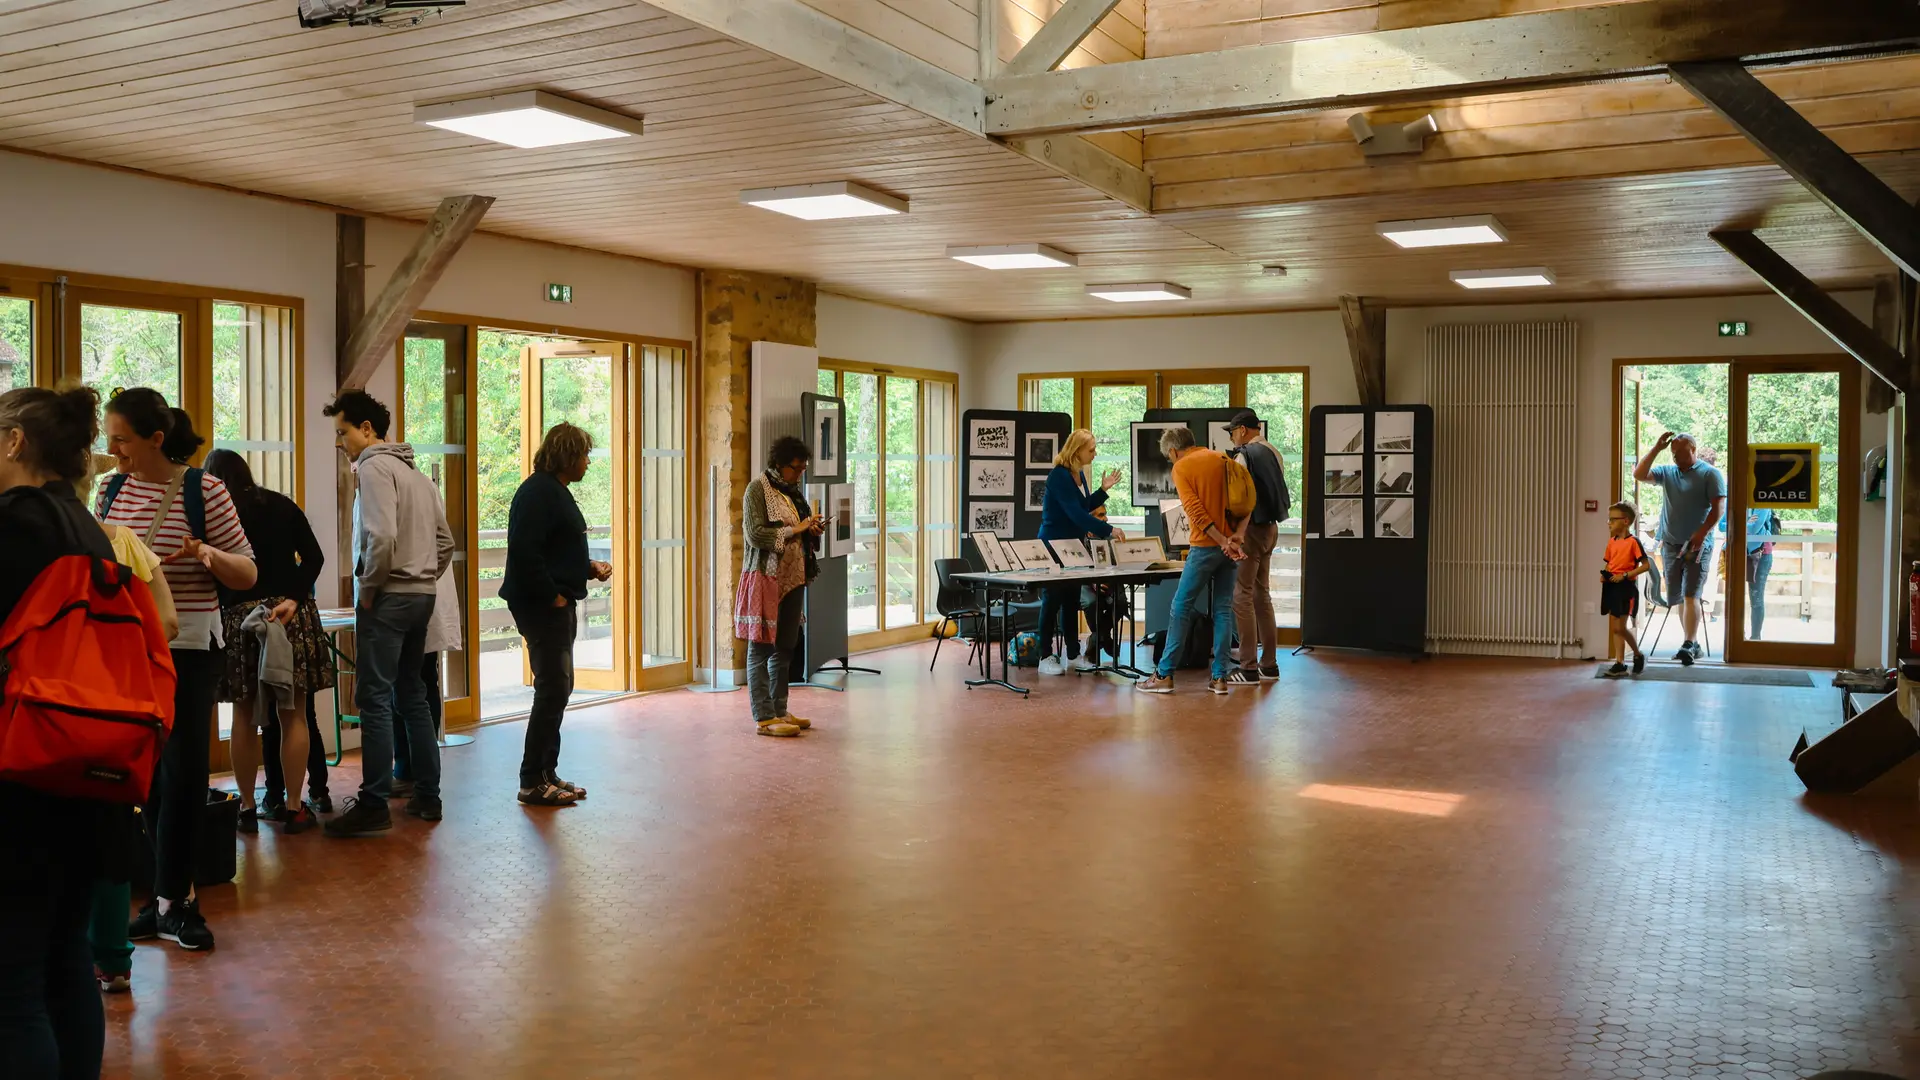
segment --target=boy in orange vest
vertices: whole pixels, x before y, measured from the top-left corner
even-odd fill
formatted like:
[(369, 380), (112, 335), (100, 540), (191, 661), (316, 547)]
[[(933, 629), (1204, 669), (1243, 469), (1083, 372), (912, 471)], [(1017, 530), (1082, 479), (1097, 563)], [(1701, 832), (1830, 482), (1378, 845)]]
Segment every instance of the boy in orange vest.
[[(1638, 512), (1631, 502), (1621, 501), (1608, 508), (1610, 537), (1605, 549), (1601, 609), (1609, 617), (1609, 655), (1615, 662), (1603, 672), (1604, 677), (1617, 678), (1644, 672), (1645, 657), (1631, 628), (1631, 620), (1637, 612), (1638, 600), (1636, 580), (1650, 568), (1651, 562), (1639, 540), (1632, 534)], [(1624, 661), (1628, 649), (1633, 653), (1631, 670)]]

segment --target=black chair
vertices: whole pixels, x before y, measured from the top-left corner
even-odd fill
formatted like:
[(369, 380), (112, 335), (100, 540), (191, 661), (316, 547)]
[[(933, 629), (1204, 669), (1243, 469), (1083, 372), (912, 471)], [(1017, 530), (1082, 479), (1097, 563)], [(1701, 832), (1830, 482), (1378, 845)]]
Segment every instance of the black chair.
[[(1663, 556), (1649, 559), (1649, 571), (1644, 577), (1645, 583), (1643, 593), (1646, 609), (1643, 630), (1653, 625), (1653, 617), (1656, 612), (1660, 614), (1660, 624), (1651, 641), (1641, 640), (1642, 651), (1650, 653), (1657, 646), (1672, 616), (1674, 606), (1666, 602)], [(1700, 644), (1706, 657), (1712, 657), (1711, 645), (1703, 625)], [(1704, 599), (1701, 604), (1703, 621), (1706, 613)]]
[[(937, 646), (928, 670), (933, 670), (950, 624), (955, 628), (957, 636), (968, 638), (973, 643), (968, 664), (976, 663), (985, 637), (984, 624), (987, 612), (978, 605), (978, 596), (974, 587), (952, 580), (952, 575), (972, 571), (966, 559), (948, 558), (935, 560), (938, 589), (935, 605), (942, 618), (934, 631)], [(972, 621), (971, 633), (967, 622)]]

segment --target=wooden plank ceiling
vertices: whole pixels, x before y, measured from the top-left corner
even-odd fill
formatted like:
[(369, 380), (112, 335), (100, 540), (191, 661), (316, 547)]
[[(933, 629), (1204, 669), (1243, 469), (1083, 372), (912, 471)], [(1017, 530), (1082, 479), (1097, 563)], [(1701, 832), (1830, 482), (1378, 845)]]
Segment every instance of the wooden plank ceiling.
[[(1164, 279), (1193, 287), (1195, 300), (1172, 311), (1328, 308), (1345, 291), (1405, 304), (1464, 300), (1444, 272), (1462, 266), (1553, 264), (1563, 284), (1516, 300), (1760, 291), (1757, 282), (1705, 236), (1712, 227), (1748, 223), (1824, 285), (1856, 285), (1889, 266), (1772, 166), (1738, 167), (1758, 159), (1723, 128), (1697, 119), (1663, 82), (1604, 88), (1615, 106), (1523, 95), (1450, 105), (1441, 155), (1412, 165), (1366, 166), (1333, 116), (1154, 133), (1145, 150), (1162, 183), (1164, 213), (1149, 219), (999, 148), (628, 0), (486, 0), (412, 30), (298, 29), (288, 0), (64, 0), (0, 9), (0, 145), (412, 219), (426, 217), (444, 194), (494, 195), (487, 231), (696, 265), (808, 276), (831, 290), (969, 319), (1000, 320), (1142, 313), (1084, 296), (1085, 283)], [(539, 87), (645, 117), (648, 133), (640, 139), (538, 151), (515, 150), (412, 124), (413, 104)], [(1906, 103), (1913, 73), (1883, 61), (1790, 75), (1803, 97), (1855, 103), (1841, 141), (1882, 152), (1920, 148)], [(805, 224), (738, 204), (740, 189), (851, 178), (913, 200), (903, 218)], [(1461, 253), (1400, 254), (1371, 233), (1374, 220), (1487, 211), (1501, 215), (1515, 243)], [(946, 245), (1043, 241), (1082, 255), (1078, 270), (994, 274), (943, 258)], [(888, 0), (887, 10), (941, 18), (955, 43), (962, 0)], [(1920, 181), (1920, 155), (1887, 153), (1871, 161), (1911, 196)], [(1125, 59), (1142, 41), (1121, 27), (1088, 40), (1098, 62)], [(1153, 6), (1134, 2), (1108, 17), (1152, 37)], [(1555, 154), (1619, 159), (1581, 171), (1564, 163), (1526, 170)], [(1662, 142), (1691, 148), (1692, 157), (1639, 150)], [(1052, 10), (1054, 0), (1016, 0), (1021, 11)], [(1287, 277), (1262, 276), (1262, 261), (1286, 263)], [(1606, 138), (1607, 123), (1649, 125)]]

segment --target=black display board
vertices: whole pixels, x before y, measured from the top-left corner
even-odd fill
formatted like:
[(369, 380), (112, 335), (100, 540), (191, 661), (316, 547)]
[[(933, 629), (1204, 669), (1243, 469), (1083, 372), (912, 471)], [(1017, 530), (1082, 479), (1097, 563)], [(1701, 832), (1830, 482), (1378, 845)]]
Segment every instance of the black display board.
[[(1073, 420), (1067, 413), (980, 409), (964, 411), (960, 429), (961, 451), (959, 472), (961, 553), (974, 567), (985, 567), (972, 542), (974, 504), (1012, 504), (1012, 533), (1003, 539), (1032, 539), (1037, 537), (1043, 512), (1039, 508), (1028, 509), (1028, 484), (1034, 481), (1043, 482), (1052, 467), (1051, 455), (1044, 463), (1029, 460), (1029, 435), (1052, 435), (1055, 454), (1074, 429)], [(1007, 436), (1013, 455), (982, 454), (977, 459), (991, 467), (1004, 462), (1012, 469), (1013, 495), (973, 495), (975, 421), (988, 425), (1008, 424)]]
[(1424, 655), (1426, 618), (1434, 421), (1431, 407), (1424, 405), (1377, 406), (1321, 406), (1311, 409), (1304, 485), (1310, 489), (1303, 518), (1302, 643), (1307, 646), (1341, 647)]
[[(1142, 423), (1182, 423), (1190, 429), (1198, 446), (1209, 447), (1210, 425), (1225, 423), (1245, 409), (1233, 406), (1229, 408), (1182, 408), (1148, 409), (1142, 418)], [(1150, 635), (1165, 630), (1173, 596), (1177, 588), (1177, 581), (1168, 581), (1149, 586), (1146, 595), (1146, 633)], [(1158, 505), (1143, 507), (1135, 506), (1145, 514), (1144, 536), (1159, 537), (1165, 543), (1166, 539), (1162, 517)], [(1201, 614), (1210, 614), (1210, 598), (1197, 598), (1195, 612)], [(1129, 445), (1130, 462), (1133, 450)]]

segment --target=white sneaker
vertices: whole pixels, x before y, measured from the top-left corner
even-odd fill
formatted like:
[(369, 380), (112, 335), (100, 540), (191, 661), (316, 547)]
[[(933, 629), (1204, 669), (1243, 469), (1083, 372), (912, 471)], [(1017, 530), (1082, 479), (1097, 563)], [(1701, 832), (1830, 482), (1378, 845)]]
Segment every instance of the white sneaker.
[(1098, 666), (1084, 654), (1070, 662), (1070, 666), (1074, 671), (1083, 673), (1096, 671)]
[(1050, 676), (1064, 676), (1065, 668), (1059, 659), (1053, 656), (1048, 656), (1040, 661), (1038, 665), (1038, 674)]

